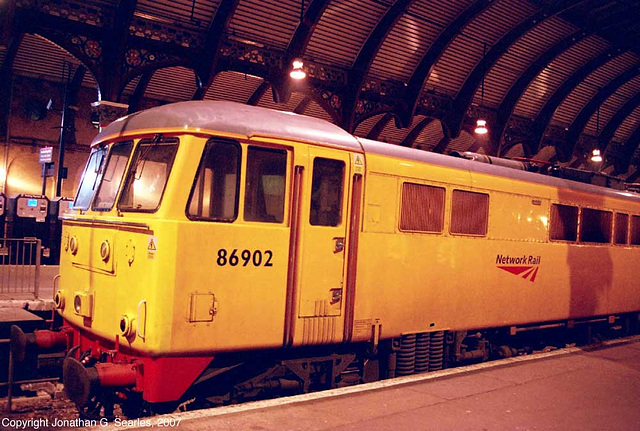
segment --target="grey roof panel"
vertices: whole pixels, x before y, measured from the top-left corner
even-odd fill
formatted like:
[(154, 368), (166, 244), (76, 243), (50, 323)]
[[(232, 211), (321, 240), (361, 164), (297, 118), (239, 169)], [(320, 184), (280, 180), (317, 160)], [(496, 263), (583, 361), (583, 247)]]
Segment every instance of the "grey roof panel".
[(221, 101), (186, 101), (157, 107), (142, 111), (120, 118), (104, 128), (93, 141), (94, 145), (110, 137), (127, 132), (146, 131), (162, 128), (179, 128), (187, 130), (202, 129), (245, 135), (249, 137), (254, 136), (281, 137), (330, 145), (361, 152), (361, 147), (355, 137), (333, 124), (323, 120), (287, 112), (278, 111), (231, 102)]
[(616, 190), (584, 183), (554, 177), (491, 164), (483, 163), (426, 151), (392, 145), (362, 138), (357, 138), (366, 154), (377, 154), (401, 159), (410, 160), (473, 172), (478, 172), (496, 176), (577, 191), (608, 196), (640, 203), (640, 194)]

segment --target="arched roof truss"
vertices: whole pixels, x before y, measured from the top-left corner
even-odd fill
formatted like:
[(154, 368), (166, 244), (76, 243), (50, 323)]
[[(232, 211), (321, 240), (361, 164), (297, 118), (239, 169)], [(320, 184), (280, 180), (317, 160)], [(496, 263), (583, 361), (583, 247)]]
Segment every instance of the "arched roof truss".
[[(616, 176), (637, 171), (622, 168), (637, 156), (636, 118), (640, 122), (640, 30), (635, 19), (640, 13), (640, 0), (197, 0), (64, 0), (12, 1), (0, 2), (0, 74), (0, 98), (9, 97), (8, 83), (14, 75), (59, 81), (61, 61), (71, 61), (74, 70), (87, 69), (79, 87), (95, 87), (102, 100), (128, 103), (130, 112), (154, 104), (193, 99), (231, 100), (324, 118), (362, 136), (384, 139), (394, 144), (439, 152), (469, 149), (494, 155), (535, 155), (543, 148), (551, 159), (580, 165), (584, 151), (597, 143), (613, 161)], [(303, 58), (308, 79), (294, 83), (288, 76), (293, 58)], [(474, 135), (472, 123), (478, 115), (488, 116), (490, 134), (482, 139)], [(0, 103), (0, 120), (7, 116), (7, 102)]]

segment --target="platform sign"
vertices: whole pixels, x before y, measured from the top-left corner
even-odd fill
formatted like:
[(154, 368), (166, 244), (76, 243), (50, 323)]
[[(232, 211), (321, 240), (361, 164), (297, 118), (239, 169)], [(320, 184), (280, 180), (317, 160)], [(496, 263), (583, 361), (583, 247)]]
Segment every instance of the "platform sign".
[(39, 162), (40, 164), (51, 163), (53, 162), (53, 147), (44, 147), (40, 149), (39, 156)]

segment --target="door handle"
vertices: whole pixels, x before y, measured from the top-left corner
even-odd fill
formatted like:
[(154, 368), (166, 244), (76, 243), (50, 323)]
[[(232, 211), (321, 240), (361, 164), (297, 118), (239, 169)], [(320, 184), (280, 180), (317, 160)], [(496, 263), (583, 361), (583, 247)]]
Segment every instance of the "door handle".
[(338, 253), (343, 251), (345, 247), (345, 238), (343, 237), (335, 237), (333, 238), (334, 242), (334, 253)]
[(335, 289), (330, 289), (331, 294), (331, 298), (330, 303), (331, 305), (342, 302), (342, 288), (333, 288)]

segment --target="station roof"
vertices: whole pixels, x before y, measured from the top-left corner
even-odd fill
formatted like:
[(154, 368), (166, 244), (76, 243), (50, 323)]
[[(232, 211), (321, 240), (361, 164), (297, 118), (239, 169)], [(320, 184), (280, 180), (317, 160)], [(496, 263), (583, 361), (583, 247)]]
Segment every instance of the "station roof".
[[(71, 63), (77, 85), (94, 88), (103, 100), (129, 104), (130, 113), (152, 105), (197, 99), (233, 101), (324, 118), (355, 135), (434, 152), (471, 151), (504, 157), (528, 157), (601, 172), (635, 182), (640, 175), (640, 20), (640, 0), (158, 0), (10, 0), (0, 3), (0, 67), (4, 78), (13, 74), (60, 82), (64, 63)], [(299, 83), (290, 80), (291, 61), (302, 58), (307, 78)], [(473, 132), (477, 118), (486, 117), (490, 133), (480, 136)], [(594, 147), (604, 152), (605, 162), (593, 166), (587, 156)]]

